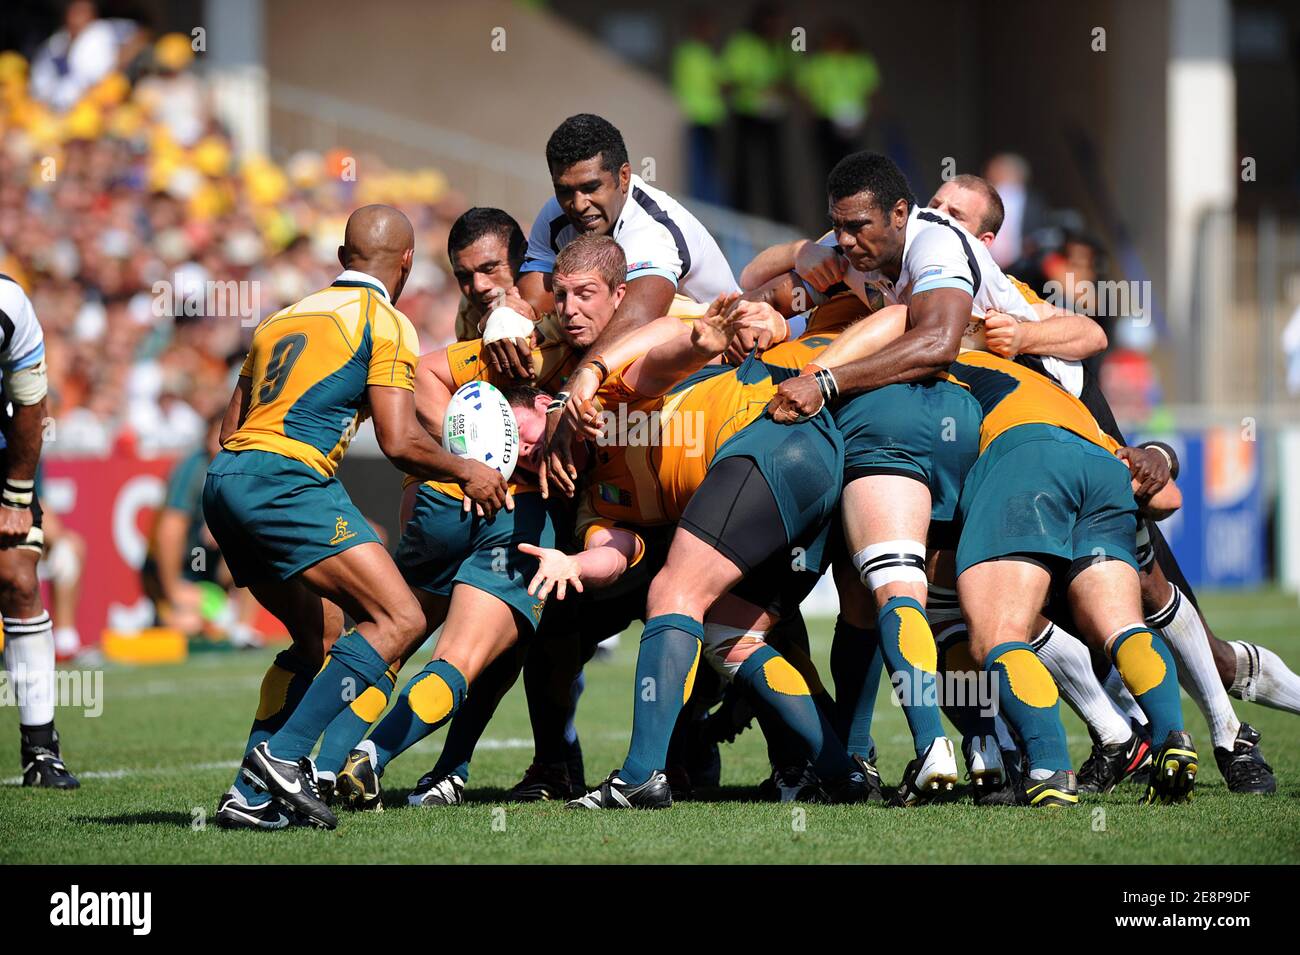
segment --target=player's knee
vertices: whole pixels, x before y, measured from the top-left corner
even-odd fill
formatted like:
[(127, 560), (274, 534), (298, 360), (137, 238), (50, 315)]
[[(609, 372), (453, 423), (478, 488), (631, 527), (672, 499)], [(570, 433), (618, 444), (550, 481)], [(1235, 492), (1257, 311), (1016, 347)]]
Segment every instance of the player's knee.
[(1172, 590), (1172, 586), (1162, 573), (1141, 572), (1139, 576), (1142, 605), (1144, 616), (1150, 616), (1156, 613), (1166, 606), (1169, 602)]
[(679, 576), (670, 568), (664, 568), (651, 582), (647, 597), (647, 612), (649, 616), (656, 616), (672, 613), (679, 613), (698, 619), (702, 617), (714, 599), (703, 599), (688, 585), (688, 581)]
[(40, 599), (39, 584), (34, 561), (18, 563), (10, 572), (0, 577), (0, 609), (7, 614), (29, 615), (40, 611)]

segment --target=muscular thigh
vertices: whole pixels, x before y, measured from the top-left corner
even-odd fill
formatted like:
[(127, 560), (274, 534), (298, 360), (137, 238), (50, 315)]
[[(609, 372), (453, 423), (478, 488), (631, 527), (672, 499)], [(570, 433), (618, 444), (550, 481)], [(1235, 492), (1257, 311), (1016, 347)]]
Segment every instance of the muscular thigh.
[(968, 627), (972, 657), (982, 666), (986, 654), (999, 644), (1014, 641), (1028, 641), (1034, 624), (1046, 599), (1051, 579), (1047, 570), (1037, 563), (1014, 559), (996, 559), (977, 564), (963, 571), (957, 580), (958, 598)]

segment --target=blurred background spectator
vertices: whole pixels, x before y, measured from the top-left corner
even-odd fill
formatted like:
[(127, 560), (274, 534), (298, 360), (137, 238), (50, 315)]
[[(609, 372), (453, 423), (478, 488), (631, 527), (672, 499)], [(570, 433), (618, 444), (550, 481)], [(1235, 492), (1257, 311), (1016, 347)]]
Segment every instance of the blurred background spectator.
[(780, 7), (765, 3), (755, 7), (746, 27), (734, 33), (723, 47), (723, 62), (734, 118), (733, 205), (744, 211), (782, 222), (790, 221), (789, 191), (784, 156), (789, 128), (787, 124), (794, 55), (789, 31)]
[(716, 18), (710, 11), (701, 9), (691, 18), (691, 33), (674, 50), (672, 66), (672, 86), (687, 127), (688, 177), (690, 196), (718, 205), (725, 201), (721, 172), (720, 146), (727, 116), (727, 109), (724, 92), (725, 78), (717, 46), (718, 30)]
[(814, 134), (822, 182), (840, 158), (867, 145), (866, 130), (871, 98), (880, 85), (880, 74), (875, 60), (860, 45), (853, 27), (843, 20), (831, 22), (817, 37), (821, 42), (809, 50), (796, 71), (796, 83), (814, 116)]
[(1044, 218), (1045, 209), (1041, 198), (1029, 189), (1030, 167), (1025, 158), (1013, 153), (1001, 153), (988, 160), (983, 175), (998, 192), (1004, 207), (1004, 221), (990, 249), (994, 259), (1003, 269), (1007, 268), (1021, 258), (1025, 251), (1025, 238), (1046, 224)]

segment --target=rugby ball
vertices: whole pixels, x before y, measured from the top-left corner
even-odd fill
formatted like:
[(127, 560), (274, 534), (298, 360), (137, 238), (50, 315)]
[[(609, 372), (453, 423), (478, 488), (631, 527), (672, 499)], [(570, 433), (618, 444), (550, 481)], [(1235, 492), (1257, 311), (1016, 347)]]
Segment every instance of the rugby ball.
[(535, 327), (533, 322), (509, 307), (499, 306), (490, 313), (483, 327), (482, 340), (485, 345), (502, 339), (531, 338)]
[(488, 382), (474, 381), (461, 386), (452, 396), (445, 412), (443, 427), (443, 445), (451, 453), (483, 463), (497, 470), (508, 480), (512, 475), (518, 460), (519, 444), (518, 426), (513, 410), (500, 390)]

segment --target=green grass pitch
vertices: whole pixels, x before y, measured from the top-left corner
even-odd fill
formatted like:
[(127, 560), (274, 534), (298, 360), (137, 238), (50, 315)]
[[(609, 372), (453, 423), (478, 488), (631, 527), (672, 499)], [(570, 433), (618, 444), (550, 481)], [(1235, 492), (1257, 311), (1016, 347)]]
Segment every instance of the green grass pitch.
[[(874, 862), (897, 863), (1300, 863), (1300, 721), (1288, 714), (1234, 701), (1240, 715), (1258, 728), (1281, 785), (1273, 798), (1230, 797), (1213, 763), (1205, 722), (1186, 697), (1183, 704), (1202, 755), (1202, 774), (1193, 805), (1140, 808), (1136, 786), (1126, 786), (1107, 797), (1088, 797), (1074, 810), (978, 809), (966, 801), (911, 810), (866, 806), (771, 805), (749, 801), (752, 788), (766, 772), (765, 750), (756, 728), (723, 749), (723, 789), (715, 801), (682, 803), (665, 812), (578, 813), (553, 805), (511, 805), (501, 799), (531, 759), (531, 747), (521, 684), (511, 690), (476, 757), (467, 805), (452, 809), (410, 809), (398, 803), (381, 814), (344, 814), (337, 831), (224, 832), (209, 823), (219, 795), (230, 783), (256, 700), (257, 686), (273, 651), (198, 654), (181, 667), (107, 668), (102, 716), (90, 719), (73, 710), (58, 717), (66, 755), (84, 784), (77, 793), (24, 790), (17, 785), (17, 711), (0, 708), (0, 863), (762, 863)], [(627, 746), (636, 638), (628, 633), (610, 660), (592, 663), (578, 719), (591, 783), (619, 763)], [(1294, 597), (1269, 593), (1209, 598), (1206, 610), (1221, 636), (1262, 641), (1300, 668), (1300, 613)], [(911, 750), (903, 716), (882, 691), (874, 726), (886, 781), (895, 783)], [(394, 763), (384, 781), (399, 800), (437, 756), (440, 732)], [(812, 621), (814, 657), (826, 676), (831, 621)], [(1087, 754), (1087, 734), (1072, 713), (1065, 714), (1076, 764)]]

